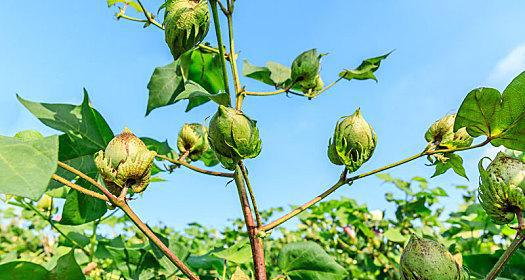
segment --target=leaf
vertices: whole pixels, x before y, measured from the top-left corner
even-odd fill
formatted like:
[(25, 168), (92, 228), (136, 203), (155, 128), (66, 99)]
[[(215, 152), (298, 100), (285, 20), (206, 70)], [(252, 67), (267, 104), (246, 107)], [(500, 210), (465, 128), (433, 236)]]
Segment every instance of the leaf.
[(58, 136), (53, 136), (25, 141), (17, 138), (6, 137), (0, 136), (0, 171), (0, 193), (9, 194), (30, 198), (36, 200), (41, 197), (46, 190), (52, 176), (55, 172), (57, 168), (58, 152)]
[(403, 243), (409, 239), (401, 233), (399, 229), (395, 228), (390, 228), (386, 231), (385, 231), (383, 235), (390, 241), (398, 243)]
[(78, 280), (85, 279), (85, 277), (80, 267), (76, 261), (74, 255), (74, 248), (70, 252), (63, 256), (58, 259), (57, 264), (49, 273), (49, 280), (53, 280), (72, 279)]
[(91, 107), (87, 91), (84, 88), (84, 98), (82, 104), (78, 106), (67, 104), (53, 104), (32, 102), (24, 99), (17, 95), (18, 100), (35, 116), (44, 124), (47, 126), (65, 133), (59, 137), (59, 145), (60, 149), (59, 158), (62, 161), (72, 159), (86, 155), (92, 155), (100, 150), (104, 149), (114, 135), (111, 129), (100, 113)]
[(25, 280), (29, 279), (34, 280), (49, 280), (49, 272), (43, 267), (37, 264), (29, 262), (23, 261), (14, 261), (16, 262), (11, 262), (0, 265), (0, 280)]
[(281, 250), (278, 257), (278, 265), (282, 272), (292, 280), (315, 280), (332, 279), (330, 280), (344, 279), (347, 273), (345, 269), (340, 265), (330, 256), (316, 243), (312, 242), (298, 242), (285, 245)]
[(224, 264), (223, 265), (223, 260), (219, 258), (209, 254), (198, 256), (190, 255), (187, 260), (187, 264), (191, 267), (195, 269), (212, 270), (222, 271)]
[(501, 101), (501, 97), (498, 90), (491, 88), (478, 88), (469, 93), (464, 100), (456, 116), (454, 127), (454, 131), (456, 131), (463, 127), (466, 127), (468, 134), (473, 137), (477, 137), (483, 135), (493, 137), (499, 133), (502, 133), (497, 128), (496, 112)]
[(490, 88), (479, 88), (472, 91), (465, 98), (457, 114), (454, 129), (456, 131), (465, 126), (467, 131), (471, 136), (476, 137), (484, 135), (492, 139), (491, 144), (495, 146), (499, 146), (503, 145), (507, 148), (521, 151), (525, 150), (525, 72), (522, 72), (508, 85), (501, 96), (498, 90)]
[(456, 174), (457, 174), (463, 177), (468, 180), (465, 170), (463, 166), (463, 160), (459, 155), (453, 154), (447, 154), (445, 155), (448, 159), (444, 162), (437, 160), (435, 164), (436, 168), (435, 172), (432, 176), (432, 178), (443, 174), (452, 168)]
[[(212, 100), (218, 104), (222, 105), (227, 106), (229, 105), (230, 99), (228, 94), (224, 92), (217, 94), (211, 94), (207, 91), (201, 86), (195, 82), (190, 80), (184, 84), (185, 89), (175, 98), (175, 103), (181, 100), (186, 99), (190, 100), (190, 106), (192, 101), (193, 100), (198, 99), (207, 100), (206, 101)], [(189, 106), (186, 111), (192, 110), (190, 109), (194, 107)]]
[(381, 62), (389, 56), (393, 51), (387, 53), (387, 54), (372, 58), (367, 59), (362, 62), (358, 67), (352, 70), (346, 69), (339, 74), (340, 77), (349, 80), (355, 79), (360, 80), (364, 80), (371, 79), (377, 82), (377, 78), (374, 74), (375, 71), (379, 69)]
[(142, 140), (149, 150), (154, 151), (158, 154), (161, 155), (168, 155), (172, 153), (174, 153), (174, 151), (169, 145), (168, 141), (166, 140), (163, 142), (150, 138), (146, 137), (141, 137), (140, 139)]
[(156, 67), (148, 85), (149, 93), (148, 106), (146, 115), (157, 108), (173, 104), (184, 99), (188, 99), (189, 101), (186, 112), (211, 100), (215, 101), (219, 104), (230, 104), (229, 96), (224, 91), (225, 87), (223, 82), (221, 62), (218, 54), (207, 52), (197, 49), (186, 53), (174, 62), (163, 67)]
[(201, 161), (206, 165), (204, 166), (210, 167), (214, 166), (220, 163), (214, 151), (210, 148), (204, 152), (199, 159)]
[(142, 13), (143, 11), (141, 5), (136, 2), (128, 0), (107, 0), (107, 2), (108, 8), (113, 6), (117, 4), (118, 3), (126, 4), (135, 9), (137, 12)]
[(252, 258), (252, 254), (250, 245), (248, 244), (247, 240), (243, 240), (234, 244), (234, 245), (226, 249), (219, 251), (215, 251), (211, 253), (211, 255), (233, 262), (237, 264), (242, 264), (250, 262)]
[(231, 278), (231, 280), (250, 280), (249, 276), (244, 273), (240, 267), (236, 267), (236, 269), (234, 273)]
[(184, 83), (182, 75), (180, 71), (180, 60), (176, 60), (175, 62), (162, 67), (156, 67), (147, 86), (149, 91), (149, 95), (146, 116), (153, 110), (157, 108), (173, 104), (175, 103), (175, 99), (184, 89)]
[(242, 75), (259, 81), (272, 86), (279, 87), (283, 87), (286, 85), (291, 83), (291, 69), (288, 67), (278, 63), (274, 62), (268, 62), (265, 67), (261, 67), (250, 64), (248, 60), (244, 60), (243, 64)]

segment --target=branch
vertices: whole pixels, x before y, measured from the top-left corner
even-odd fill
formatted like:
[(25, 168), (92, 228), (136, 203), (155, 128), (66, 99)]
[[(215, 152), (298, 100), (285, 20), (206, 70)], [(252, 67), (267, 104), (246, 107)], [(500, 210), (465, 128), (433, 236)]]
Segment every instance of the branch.
[(67, 186), (80, 192), (93, 197), (99, 199), (106, 201), (110, 201), (106, 196), (96, 192), (86, 189), (85, 188), (73, 183), (62, 177), (58, 175), (54, 174), (53, 174), (51, 178), (56, 181)]
[(128, 204), (124, 203), (119, 206), (126, 214), (139, 229), (160, 249), (182, 272), (192, 280), (199, 280), (199, 277), (192, 272), (175, 254), (170, 251), (170, 250), (157, 236), (133, 211)]
[(236, 103), (235, 107), (237, 110), (241, 110), (244, 97), (242, 93), (243, 90), (240, 83), (239, 73), (237, 65), (237, 56), (235, 52), (235, 48), (233, 28), (233, 21), (234, 1), (227, 0), (228, 13), (226, 14), (228, 25), (229, 47), (229, 54), (231, 70), (233, 78), (233, 81), (235, 89)]
[(343, 79), (343, 77), (339, 77), (339, 78), (319, 91), (317, 92), (313, 95), (308, 98), (312, 99), (315, 98), (332, 87), (337, 84), (337, 83)]
[(235, 177), (233, 173), (226, 173), (208, 170), (202, 169), (198, 167), (194, 166), (190, 164), (185, 161), (181, 161), (169, 158), (169, 157), (162, 155), (156, 155), (157, 158), (161, 158), (162, 159), (178, 165), (182, 165), (194, 171), (204, 174), (214, 176), (231, 178)]
[(486, 140), (479, 144), (468, 147), (425, 151), (399, 161), (365, 173), (342, 180), (343, 175), (339, 181), (327, 190), (313, 199), (302, 205), (294, 209), (288, 213), (261, 228), (262, 231), (266, 231), (271, 230), (280, 225), (304, 211), (329, 195), (345, 184), (349, 184), (355, 181), (369, 176), (392, 168), (409, 162), (424, 156), (443, 153), (449, 153), (467, 150), (482, 147), (489, 143), (493, 139), (487, 138)]
[[(106, 197), (93, 191), (94, 194), (104, 197), (102, 199), (110, 202), (124, 211), (125, 213), (133, 222), (159, 249), (163, 251), (164, 255), (168, 257), (173, 264), (192, 280), (199, 280), (199, 277), (194, 274), (177, 256), (172, 253), (169, 249), (151, 230), (133, 211), (126, 202), (126, 197), (124, 196), (117, 197), (111, 193), (96, 181), (80, 171), (64, 163), (60, 162), (59, 165), (63, 168), (75, 174), (91, 183), (103, 191)], [(52, 178), (75, 189), (80, 188), (82, 192), (87, 193), (84, 191), (92, 192), (72, 183), (61, 177), (54, 174)], [(125, 194), (125, 191), (121, 192)]]
[(153, 18), (151, 15), (151, 13), (146, 10), (144, 6), (141, 2), (140, 0), (137, 0), (138, 4), (140, 5), (143, 12), (148, 22), (163, 30), (164, 30), (164, 27), (154, 19)]
[(259, 228), (262, 226), (262, 222), (259, 211), (257, 205), (253, 189), (252, 188), (251, 184), (248, 177), (248, 173), (242, 161), (241, 162), (240, 160), (239, 165), (241, 168), (242, 174), (248, 190), (255, 214), (256, 219), (257, 223), (257, 227)]
[(105, 198), (100, 198), (107, 201), (109, 200), (117, 198), (112, 194), (103, 186), (95, 180), (87, 175), (71, 166), (67, 165), (67, 164), (60, 161), (58, 161), (58, 166), (74, 174), (87, 181), (91, 184), (99, 189), (105, 196)]
[(266, 271), (264, 255), (264, 249), (262, 239), (257, 237), (257, 228), (255, 224), (247, 196), (241, 168), (239, 164), (236, 167), (234, 180), (236, 184), (241, 205), (250, 241), (254, 266), (256, 280), (266, 280)]
[(494, 266), (486, 277), (485, 280), (492, 280), (496, 279), (496, 278), (503, 269), (507, 262), (509, 261), (512, 256), (525, 240), (525, 231), (523, 230), (519, 230), (516, 237)]

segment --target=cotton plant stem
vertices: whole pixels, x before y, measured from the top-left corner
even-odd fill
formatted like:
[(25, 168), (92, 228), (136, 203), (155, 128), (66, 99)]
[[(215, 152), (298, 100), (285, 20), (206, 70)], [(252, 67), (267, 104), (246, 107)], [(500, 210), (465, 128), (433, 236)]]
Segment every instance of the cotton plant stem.
[(135, 213), (125, 202), (120, 205), (118, 205), (124, 212), (141, 231), (170, 259), (170, 261), (174, 264), (191, 280), (199, 280), (199, 277), (192, 272), (174, 253), (170, 251), (170, 250), (155, 234)]
[(155, 26), (161, 29), (164, 29), (164, 27), (158, 22), (154, 19), (152, 18), (151, 13), (146, 10), (144, 6), (140, 0), (137, 0), (138, 4), (140, 5), (143, 12), (148, 22), (149, 22)]
[(87, 256), (91, 258), (92, 254), (75, 241), (65, 234), (62, 230), (58, 228), (50, 218), (51, 217), (47, 217), (42, 213), (33, 205), (24, 201), (21, 201), (23, 205), (29, 208), (35, 213), (43, 219), (50, 224), (51, 227), (67, 240), (73, 244), (75, 246), (83, 251)]
[(258, 229), (262, 226), (262, 220), (260, 216), (260, 213), (258, 209), (256, 200), (254, 192), (249, 179), (247, 170), (242, 161), (239, 162), (239, 163), (248, 191), (255, 215), (257, 224)]
[(496, 279), (496, 278), (503, 269), (512, 256), (525, 240), (525, 231), (523, 230), (519, 230), (517, 235), (510, 245), (503, 254), (485, 278), (485, 280), (492, 280)]
[[(226, 93), (229, 95), (229, 102), (231, 105), (231, 95), (229, 87), (229, 81), (226, 63), (226, 60), (224, 52), (224, 48), (221, 31), (220, 22), (218, 14), (217, 5), (217, 0), (210, 0), (210, 5), (212, 10), (212, 14), (214, 23), (214, 27), (216, 35), (218, 46), (219, 55), (221, 56), (221, 66), (223, 81)], [(230, 62), (232, 59), (230, 57)]]
[(234, 85), (236, 97), (236, 103), (235, 107), (237, 110), (241, 110), (244, 97), (243, 90), (241, 86), (237, 64), (237, 58), (235, 50), (235, 45), (233, 29), (233, 19), (234, 1), (228, 0), (228, 14), (226, 15), (228, 24), (229, 46), (230, 62)]
[(208, 170), (202, 169), (198, 167), (192, 165), (184, 161), (175, 160), (163, 155), (156, 155), (156, 157), (170, 162), (174, 164), (177, 164), (182, 165), (191, 170), (204, 174), (214, 176), (231, 178), (235, 177), (233, 173), (226, 173)]
[(109, 201), (109, 200), (106, 196), (101, 194), (84, 188), (78, 185), (73, 183), (62, 177), (55, 174), (53, 174), (51, 178), (56, 181), (67, 186), (80, 192), (95, 198), (100, 199), (105, 201)]
[(234, 179), (236, 184), (241, 205), (246, 226), (250, 241), (254, 266), (255, 276), (255, 280), (267, 280), (266, 271), (264, 255), (264, 250), (263, 243), (262, 239), (257, 237), (257, 227), (255, 223), (251, 209), (246, 192), (244, 181), (241, 168), (238, 164), (236, 167)]
[(95, 180), (87, 175), (71, 166), (64, 163), (60, 161), (58, 161), (58, 166), (74, 174), (87, 181), (91, 184), (99, 189), (105, 196), (107, 199), (114, 197), (114, 195), (110, 193), (107, 189)]
[(384, 171), (404, 164), (424, 156), (462, 151), (478, 148), (490, 143), (491, 139), (487, 139), (479, 144), (467, 147), (446, 149), (424, 151), (394, 163), (386, 165), (377, 169), (348, 178), (344, 180), (340, 180), (331, 187), (316, 197), (279, 218), (268, 224), (261, 227), (261, 230), (266, 231), (273, 229), (299, 214), (326, 197), (344, 185), (351, 183), (358, 180)]
[(309, 98), (314, 98), (318, 96), (322, 93), (326, 91), (335, 85), (344, 78), (342, 77), (340, 77), (333, 82), (322, 89), (314, 95)]
[[(93, 191), (93, 193), (103, 197), (102, 198), (98, 197), (97, 198), (110, 202), (124, 211), (124, 212), (133, 222), (170, 260), (178, 268), (191, 280), (199, 280), (199, 278), (174, 254), (169, 249), (133, 211), (128, 205), (125, 197), (119, 198), (112, 194), (96, 181), (80, 171), (64, 163), (60, 163), (60, 166), (86, 180), (100, 189), (105, 190), (106, 197)], [(59, 176), (54, 174), (52, 178), (58, 177), (62, 179), (58, 181), (71, 187), (76, 185)], [(87, 190), (79, 186), (76, 186), (85, 191), (79, 190), (85, 193)]]

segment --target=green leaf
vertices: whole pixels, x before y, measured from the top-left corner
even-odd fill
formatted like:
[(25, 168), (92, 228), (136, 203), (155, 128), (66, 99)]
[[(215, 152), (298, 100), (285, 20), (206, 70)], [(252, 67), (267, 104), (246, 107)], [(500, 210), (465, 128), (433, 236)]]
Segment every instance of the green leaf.
[(457, 114), (454, 129), (456, 131), (465, 126), (467, 131), (471, 136), (476, 137), (484, 135), (492, 139), (491, 144), (498, 146), (502, 145), (510, 149), (525, 151), (525, 71), (515, 78), (506, 88), (501, 96), (498, 90), (490, 88), (479, 88), (472, 91), (465, 98)]
[(236, 269), (234, 273), (231, 278), (231, 280), (250, 280), (249, 276), (244, 273), (240, 267), (236, 267)]
[(360, 80), (364, 80), (371, 79), (377, 82), (377, 78), (374, 74), (375, 71), (379, 69), (381, 62), (389, 56), (392, 52), (387, 53), (387, 54), (372, 58), (367, 59), (362, 62), (358, 67), (352, 70), (346, 69), (339, 74), (340, 77), (349, 80), (355, 79)]
[(140, 5), (136, 2), (128, 0), (107, 0), (107, 2), (108, 8), (113, 6), (117, 4), (118, 3), (126, 4), (135, 9), (137, 12), (142, 13), (143, 11)]
[(236, 243), (232, 246), (226, 249), (212, 252), (211, 255), (233, 262), (237, 264), (242, 264), (250, 262), (252, 258), (251, 248), (247, 240), (243, 240)]
[(218, 54), (205, 52), (199, 49), (196, 49), (186, 53), (174, 62), (163, 67), (156, 67), (148, 85), (149, 95), (147, 111), (146, 116), (153, 110), (157, 108), (173, 104), (184, 99), (188, 99), (189, 101), (186, 112), (211, 100), (221, 104), (230, 104), (229, 96), (223, 92), (225, 88), (223, 83), (221, 63), (220, 58)]
[(49, 280), (53, 280), (72, 279), (78, 280), (85, 279), (85, 277), (80, 267), (76, 261), (74, 255), (74, 250), (72, 249), (69, 253), (59, 258), (55, 267), (50, 271), (49, 276)]
[(36, 201), (45, 192), (52, 176), (55, 172), (57, 168), (58, 152), (58, 136), (53, 136), (31, 140), (27, 138), (20, 139), (0, 136), (0, 171), (0, 193), (9, 194), (30, 198)]
[(212, 94), (207, 91), (201, 86), (195, 82), (190, 80), (184, 84), (185, 89), (175, 98), (175, 102), (185, 99), (191, 100), (190, 101), (189, 105), (186, 111), (188, 111), (195, 107), (196, 104), (201, 105), (200, 101), (197, 101), (197, 103), (191, 103), (196, 101), (194, 100), (205, 100), (206, 102), (210, 100), (215, 102), (220, 105), (228, 106), (230, 101), (229, 95), (224, 92), (216, 94)]
[(63, 161), (86, 155), (92, 155), (100, 150), (104, 149), (114, 135), (109, 126), (100, 113), (91, 107), (87, 91), (84, 88), (84, 98), (82, 104), (77, 106), (69, 104), (53, 104), (32, 102), (17, 96), (18, 100), (34, 115), (44, 124), (47, 126), (65, 133), (59, 137), (60, 147), (59, 159)]
[(408, 239), (407, 237), (402, 234), (401, 235), (400, 229), (394, 228), (389, 228), (388, 230), (383, 233), (384, 237), (386, 238), (390, 241), (398, 243), (403, 243), (407, 241)]
[(166, 140), (163, 142), (150, 138), (146, 137), (141, 137), (140, 139), (142, 140), (149, 150), (154, 151), (158, 154), (161, 155), (168, 155), (174, 153), (174, 151), (169, 145), (168, 141)]
[(501, 101), (501, 96), (498, 90), (491, 88), (479, 88), (472, 91), (467, 95), (459, 109), (455, 120), (454, 131), (456, 131), (463, 127), (466, 127), (468, 134), (473, 137), (477, 137), (483, 135), (493, 137), (502, 132), (498, 127), (497, 129), (498, 124), (496, 118), (496, 112)]
[(204, 152), (199, 159), (201, 161), (206, 165), (204, 166), (210, 167), (214, 166), (220, 163), (214, 151), (210, 148)]
[(43, 267), (37, 264), (29, 262), (21, 261), (14, 261), (16, 262), (11, 262), (0, 265), (0, 280), (25, 280), (29, 279), (34, 280), (49, 280), (49, 272)]
[(209, 254), (198, 256), (190, 255), (187, 259), (187, 264), (191, 267), (195, 269), (212, 270), (222, 271), (224, 264), (223, 265), (223, 260), (219, 258)]
[(283, 87), (286, 85), (291, 83), (291, 69), (288, 67), (278, 63), (274, 62), (268, 62), (265, 67), (261, 67), (250, 64), (248, 60), (244, 60), (243, 64), (242, 75), (259, 81), (272, 86), (279, 87)]
[(432, 176), (432, 177), (436, 177), (443, 174), (452, 168), (456, 174), (457, 174), (463, 177), (468, 180), (465, 170), (463, 166), (463, 160), (459, 155), (453, 154), (447, 154), (445, 155), (448, 159), (444, 162), (437, 160), (435, 163), (436, 168), (435, 172)]
[(298, 242), (285, 245), (281, 250), (278, 257), (278, 265), (282, 272), (292, 280), (313, 280), (332, 279), (330, 280), (344, 279), (347, 273), (345, 269), (340, 265), (330, 256), (316, 243), (312, 242)]
[(162, 67), (156, 67), (147, 86), (149, 92), (149, 96), (146, 115), (147, 115), (153, 110), (157, 108), (173, 104), (175, 103), (175, 99), (184, 89), (184, 82), (180, 68), (180, 60), (176, 60), (175, 62)]

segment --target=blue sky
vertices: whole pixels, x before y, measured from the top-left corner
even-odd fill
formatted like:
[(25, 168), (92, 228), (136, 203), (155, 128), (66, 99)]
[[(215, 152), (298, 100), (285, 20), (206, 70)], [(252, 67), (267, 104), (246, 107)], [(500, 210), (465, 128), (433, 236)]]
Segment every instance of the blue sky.
[[(339, 117), (351, 114), (358, 106), (377, 132), (379, 140), (374, 156), (360, 171), (373, 169), (416, 153), (425, 146), (424, 133), (431, 123), (445, 114), (456, 111), (465, 95), (473, 88), (487, 85), (501, 89), (517, 74), (525, 69), (525, 31), (522, 20), (525, 2), (521, 1), (427, 1), (373, 1), (237, 0), (235, 21), (237, 49), (241, 59), (247, 58), (254, 64), (263, 65), (268, 59), (288, 65), (300, 52), (314, 47), (329, 54), (323, 61), (322, 77), (326, 82), (333, 81), (341, 69), (355, 67), (363, 59), (396, 50), (382, 65), (377, 74), (380, 82), (366, 81), (343, 82), (313, 101), (283, 96), (246, 98), (244, 111), (258, 121), (264, 148), (259, 158), (246, 161), (261, 208), (303, 203), (318, 194), (336, 181), (342, 167), (332, 165), (326, 157), (327, 142)], [(144, 117), (147, 100), (146, 86), (154, 67), (170, 63), (172, 58), (163, 38), (163, 32), (153, 27), (142, 29), (138, 23), (114, 20), (115, 9), (108, 9), (104, 1), (62, 1), (52, 0), (24, 6), (19, 1), (4, 0), (3, 26), (0, 30), (0, 135), (11, 135), (23, 129), (37, 129), (48, 134), (54, 133), (39, 122), (16, 101), (15, 92), (28, 100), (79, 104), (82, 98), (82, 88), (86, 87), (93, 103), (116, 133), (128, 125), (137, 135), (169, 140), (174, 145), (179, 128), (186, 122), (201, 122), (216, 110), (211, 103), (184, 114), (184, 103), (152, 111), (149, 117)], [(234, 187), (225, 180), (192, 173), (181, 169), (166, 177), (168, 182), (151, 185), (142, 198), (133, 202), (133, 206), (146, 221), (180, 227), (194, 220), (209, 226), (221, 226), (241, 213)], [(395, 189), (369, 177), (337, 191), (331, 198), (346, 196), (368, 204), (371, 209), (390, 209), (384, 199), (384, 193)], [(476, 162), (483, 155), (493, 153), (493, 148), (463, 153), (470, 182), (449, 173), (431, 181), (436, 186), (443, 186), (452, 195), (445, 201), (453, 208), (461, 196), (452, 189), (454, 184), (467, 184), (474, 187), (477, 181)], [(392, 175), (407, 179), (415, 175), (429, 177), (434, 172), (422, 159), (390, 171)], [(252, 90), (272, 90), (266, 86), (244, 78), (242, 83)], [(153, 11), (162, 1), (144, 1)], [(215, 41), (211, 31), (208, 41)]]

